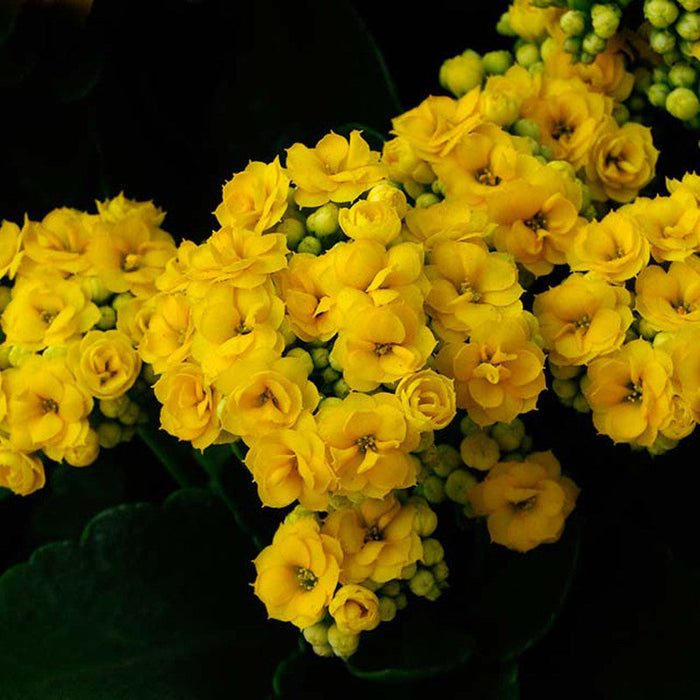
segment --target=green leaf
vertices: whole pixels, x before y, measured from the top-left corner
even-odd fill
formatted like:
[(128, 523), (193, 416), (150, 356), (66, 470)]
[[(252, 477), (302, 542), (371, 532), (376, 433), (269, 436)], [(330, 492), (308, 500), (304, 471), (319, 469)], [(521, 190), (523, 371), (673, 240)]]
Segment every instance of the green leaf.
[(0, 579), (0, 674), (3, 700), (37, 700), (63, 698), (74, 700), (150, 699), (195, 700), (230, 697), (232, 690), (243, 689), (241, 697), (263, 697), (271, 691), (270, 677), (278, 660), (293, 643), (294, 633), (289, 627), (266, 621), (263, 606), (254, 599), (249, 583), (253, 578), (252, 551), (220, 501), (207, 490), (187, 489), (172, 495), (163, 506), (144, 504), (122, 506), (102, 512), (89, 523), (80, 540), (49, 544), (37, 550), (27, 563), (12, 567)]
[(487, 659), (513, 660), (536, 643), (552, 626), (560, 613), (568, 594), (577, 568), (580, 540), (580, 526), (575, 517), (568, 520), (562, 538), (556, 543), (544, 544), (526, 553), (519, 553), (489, 542), (485, 525), (476, 529), (477, 543), (474, 550), (472, 588), (469, 592), (467, 620), (476, 637), (477, 650), (480, 656)]

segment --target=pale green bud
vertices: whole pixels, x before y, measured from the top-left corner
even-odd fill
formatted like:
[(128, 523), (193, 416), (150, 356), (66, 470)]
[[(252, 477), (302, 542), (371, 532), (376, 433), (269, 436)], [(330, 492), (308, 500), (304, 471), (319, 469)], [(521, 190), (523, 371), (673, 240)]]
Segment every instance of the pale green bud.
[(513, 56), (509, 51), (503, 50), (498, 51), (492, 51), (485, 54), (484, 55), (482, 60), (484, 69), (487, 74), (496, 75), (503, 74), (510, 68), (513, 63)]
[(359, 634), (349, 632), (345, 632), (338, 629), (337, 625), (333, 624), (328, 628), (328, 641), (333, 650), (333, 653), (337, 656), (345, 659), (352, 655), (357, 649), (359, 645)]
[(333, 384), (333, 395), (343, 400), (350, 392), (350, 388), (344, 379), (342, 377)]
[(574, 397), (572, 406), (577, 412), (584, 413), (590, 413), (591, 409), (585, 397), (582, 393), (579, 393)]
[(583, 65), (588, 65), (592, 64), (595, 60), (596, 54), (586, 51), (582, 51), (579, 55), (579, 60)]
[(422, 540), (423, 552), (423, 557), (422, 559), (424, 566), (431, 567), (444, 559), (444, 549), (441, 543), (436, 538), (427, 538)]
[(391, 580), (383, 585), (381, 588), (381, 593), (384, 595), (394, 597), (400, 594), (402, 589), (401, 586), (401, 582), (397, 580)]
[(675, 26), (676, 32), (684, 39), (688, 41), (695, 41), (700, 39), (700, 14), (693, 12), (685, 12), (679, 19)]
[(402, 593), (394, 599), (395, 605), (396, 603), (397, 610), (401, 610), (405, 609), (408, 603), (408, 599), (405, 593)]
[(408, 584), (410, 589), (413, 594), (420, 597), (424, 596), (432, 589), (435, 584), (435, 579), (431, 571), (424, 569), (420, 569), (416, 573), (409, 581)]
[(450, 500), (463, 505), (469, 502), (469, 498), (468, 494), (471, 489), (478, 481), (474, 475), (463, 469), (459, 469), (452, 472), (447, 479), (444, 488), (444, 492)]
[[(540, 155), (547, 163), (552, 160), (554, 156), (553, 150), (547, 145), (541, 144), (539, 149)], [(534, 275), (532, 275), (533, 279), (534, 282)]]
[(540, 61), (540, 53), (539, 48), (536, 44), (530, 43), (525, 43), (516, 50), (515, 55), (517, 63), (526, 68), (527, 68)]
[(576, 55), (580, 52), (582, 43), (581, 37), (575, 36), (577, 37), (571, 36), (564, 41), (563, 46), (564, 51), (571, 54)]
[(142, 363), (141, 376), (146, 384), (151, 387), (157, 381), (159, 376), (154, 370), (152, 365), (148, 363)]
[(328, 644), (328, 625), (321, 622), (303, 629), (302, 633), (306, 641), (313, 646), (323, 646)]
[(593, 28), (596, 35), (604, 39), (612, 38), (617, 31), (620, 21), (620, 11), (615, 5), (609, 5), (595, 4), (591, 10), (591, 16)]
[(304, 223), (295, 217), (287, 217), (278, 224), (275, 230), (276, 233), (281, 233), (285, 235), (287, 240), (287, 245), (290, 250), (296, 250), (297, 247), (306, 234), (306, 229)]
[(389, 622), (393, 620), (397, 613), (397, 606), (395, 601), (392, 597), (380, 596), (379, 599), (379, 605), (378, 609), (379, 617), (382, 622)]
[(435, 475), (430, 475), (422, 482), (422, 488), (423, 494), (427, 501), (431, 503), (441, 503), (445, 498), (445, 486), (443, 480), (439, 477)]
[(655, 83), (650, 86), (647, 93), (647, 98), (652, 106), (661, 108), (665, 106), (666, 100), (670, 92), (670, 89), (668, 85), (664, 83)]
[(670, 68), (668, 75), (668, 80), (672, 87), (692, 87), (696, 81), (697, 77), (697, 73), (693, 67), (684, 63), (678, 63)]
[(320, 238), (334, 234), (338, 229), (338, 214), (339, 210), (338, 205), (333, 202), (327, 202), (309, 215), (306, 221), (306, 229)]
[(319, 239), (313, 236), (305, 236), (299, 243), (297, 247), (297, 252), (302, 253), (306, 253), (317, 256), (322, 252), (322, 245)]
[(111, 303), (112, 306), (117, 313), (118, 313), (121, 306), (130, 301), (135, 297), (129, 292), (125, 292), (115, 296)]
[(415, 201), (415, 208), (428, 208), (438, 203), (442, 200), (438, 196), (431, 192), (425, 192), (417, 197)]
[(11, 300), (11, 294), (12, 290), (8, 287), (3, 285), (0, 288), (0, 314), (2, 314)]
[(498, 21), (496, 28), (497, 33), (503, 36), (507, 36), (512, 37), (517, 36), (517, 34), (510, 24), (510, 20), (509, 13), (505, 11), (501, 16)]
[(534, 441), (532, 436), (526, 434), (523, 438), (520, 444), (519, 449), (523, 454), (529, 454), (532, 450)]
[(317, 515), (316, 512), (309, 510), (298, 504), (291, 512), (286, 515), (284, 519), (284, 523), (289, 524), (293, 524), (308, 517), (312, 517), (316, 518)]
[(427, 600), (431, 602), (435, 602), (440, 596), (442, 592), (438, 585), (434, 585), (428, 592), (423, 595)]
[(655, 455), (662, 454), (676, 447), (679, 441), (670, 438), (660, 433), (659, 433), (653, 444), (647, 448), (650, 454)]
[(689, 12), (693, 12), (700, 9), (700, 0), (676, 0), (677, 3), (684, 9)]
[(113, 399), (99, 399), (99, 411), (107, 418), (119, 418), (128, 408), (132, 403), (127, 395), (123, 395)]
[(310, 353), (314, 369), (323, 369), (329, 366), (329, 352), (327, 348), (323, 347), (313, 348)]
[(512, 451), (518, 448), (525, 434), (525, 427), (522, 419), (516, 418), (510, 423), (497, 422), (491, 427), (490, 434), (493, 439), (497, 441), (502, 451)]
[(0, 347), (0, 370), (6, 369), (12, 366), (9, 358), (12, 347), (5, 344), (1, 344)]
[(700, 110), (700, 102), (696, 94), (690, 89), (684, 87), (680, 87), (674, 89), (668, 96), (665, 105), (666, 109), (670, 114), (679, 119), (685, 121), (693, 119)]
[(646, 319), (642, 318), (637, 324), (637, 329), (641, 337), (647, 340), (652, 341), (656, 334), (657, 334), (658, 330), (649, 323)]
[(104, 421), (98, 426), (96, 430), (100, 447), (107, 449), (111, 449), (120, 443), (122, 439), (122, 426), (115, 421)]
[(577, 381), (573, 380), (555, 378), (552, 382), (552, 388), (555, 394), (561, 399), (573, 399), (578, 392), (579, 385)]
[(618, 125), (618, 126), (622, 126), (628, 121), (630, 117), (630, 113), (628, 109), (625, 104), (621, 103), (616, 103), (613, 108), (612, 115)]
[(432, 569), (433, 577), (439, 582), (445, 581), (449, 575), (449, 568), (444, 559), (435, 564)]
[(582, 11), (574, 10), (569, 10), (560, 17), (560, 27), (565, 34), (570, 37), (578, 36), (583, 34), (585, 30), (586, 20), (585, 16)]
[(676, 4), (670, 0), (646, 0), (644, 7), (644, 16), (654, 28), (666, 28), (675, 22), (679, 14), (679, 10)]
[(401, 580), (409, 580), (415, 576), (417, 569), (417, 563), (412, 563), (403, 567), (401, 574)]
[(439, 72), (439, 82), (442, 87), (456, 96), (460, 97), (482, 83), (484, 75), (484, 70), (480, 55), (474, 51), (468, 50), (462, 54), (444, 61)]
[(314, 368), (314, 363), (311, 354), (301, 347), (295, 347), (286, 352), (286, 357), (293, 357), (303, 362), (304, 370), (307, 375), (311, 374)]
[(539, 125), (535, 120), (527, 118), (523, 119), (518, 119), (513, 125), (513, 132), (517, 135), (530, 138), (537, 142), (541, 139), (541, 129)]
[(116, 312), (112, 306), (102, 306), (98, 307), (101, 315), (96, 325), (101, 330), (106, 330), (113, 329), (116, 324), (116, 320), (117, 316)]
[(606, 39), (601, 37), (597, 33), (590, 32), (584, 36), (582, 43), (582, 48), (584, 53), (588, 53), (594, 55), (594, 56), (604, 51), (606, 46)]
[(658, 66), (653, 69), (652, 74), (652, 83), (664, 83), (668, 81), (668, 77), (669, 69), (667, 66)]
[(437, 527), (438, 521), (437, 515), (430, 507), (425, 499), (420, 497), (412, 497), (409, 502), (415, 506), (414, 529), (417, 534), (421, 537), (427, 537), (431, 535)]
[(140, 406), (136, 402), (129, 401), (129, 403), (125, 410), (118, 416), (120, 422), (126, 425), (135, 425), (143, 416)]
[(419, 445), (415, 448), (414, 452), (420, 453), (426, 450), (434, 445), (434, 431), (425, 431), (420, 434), (420, 440)]
[(480, 431), (481, 429), (467, 414), (460, 420), (460, 431), (465, 437), (473, 434)]
[(312, 646), (313, 652), (320, 657), (328, 658), (333, 656), (333, 648), (328, 644), (324, 645), (318, 645)]
[(451, 445), (444, 443), (436, 446), (437, 456), (437, 463), (434, 468), (435, 473), (439, 476), (446, 477), (455, 469), (459, 467), (462, 463), (459, 451)]
[(329, 366), (322, 370), (321, 375), (322, 381), (326, 384), (334, 384), (340, 377), (339, 373)]
[(581, 367), (573, 365), (571, 366), (560, 366), (555, 364), (550, 361), (549, 365), (550, 371), (553, 377), (564, 380), (576, 377), (581, 373)]

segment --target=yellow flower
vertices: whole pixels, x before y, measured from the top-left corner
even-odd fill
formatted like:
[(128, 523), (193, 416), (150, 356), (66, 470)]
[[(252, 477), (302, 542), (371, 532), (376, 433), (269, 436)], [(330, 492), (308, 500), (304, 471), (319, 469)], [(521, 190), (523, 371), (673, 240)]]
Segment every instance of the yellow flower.
[(164, 372), (153, 386), (154, 393), (161, 405), (160, 418), (161, 426), (165, 431), (181, 440), (189, 441), (197, 449), (203, 450), (217, 440), (221, 431), (217, 410), (220, 400), (219, 392), (205, 382), (201, 369), (191, 362), (184, 362)]
[(99, 331), (95, 330), (87, 333), (80, 341), (76, 341), (69, 349), (67, 357), (68, 366), (81, 384), (93, 397), (103, 399), (116, 398), (124, 394), (132, 387), (138, 376), (141, 368), (141, 360), (132, 346), (130, 339), (119, 330)]
[(522, 308), (519, 298), (523, 291), (518, 281), (518, 271), (514, 262), (503, 254), (489, 252), (485, 247), (468, 242), (440, 241), (432, 250), (426, 273), (432, 285), (426, 299), (426, 307), (433, 320), (433, 327), (438, 336), (447, 341), (459, 342), (465, 339), (472, 329), (487, 320), (500, 317), (502, 313), (517, 314)]
[(686, 172), (683, 176), (681, 180), (666, 177), (666, 186), (670, 195), (680, 189), (690, 192), (700, 204), (700, 176), (693, 172)]
[(492, 541), (517, 551), (526, 552), (543, 543), (552, 543), (558, 541), (563, 531), (566, 518), (573, 510), (579, 490), (572, 480), (561, 475), (559, 462), (549, 451), (530, 454), (524, 462), (502, 462), (494, 466), (483, 481), (473, 487), (469, 492), (469, 497), (476, 516), (487, 516), (487, 525)]
[(606, 121), (592, 147), (589, 160), (586, 165), (586, 182), (589, 187), (593, 199), (603, 201), (610, 199), (619, 202), (628, 202), (635, 198), (638, 192), (653, 179), (659, 151), (654, 147), (650, 129), (634, 122), (628, 122), (620, 128), (611, 116)]
[(401, 402), (394, 394), (384, 393), (368, 395), (357, 392), (352, 392), (343, 401), (322, 404), (317, 416), (319, 433), (329, 448), (332, 465), (339, 479), (338, 494), (345, 495), (359, 493), (366, 497), (381, 498), (394, 489), (405, 488), (416, 483), (417, 461), (408, 453), (419, 445), (419, 432), (406, 418)]
[(358, 633), (363, 631), (375, 629), (380, 624), (379, 607), (379, 601), (376, 595), (367, 588), (354, 584), (347, 584), (338, 589), (329, 606), (329, 613), (333, 618), (339, 630), (347, 632)]
[(45, 484), (45, 475), (43, 465), (38, 456), (29, 454), (18, 450), (5, 438), (0, 435), (0, 487), (6, 488), (18, 495), (26, 496), (42, 488)]
[(401, 299), (382, 306), (375, 306), (370, 300), (360, 301), (344, 313), (343, 326), (331, 352), (331, 360), (342, 368), (343, 376), (349, 387), (358, 391), (371, 391), (381, 384), (395, 381), (423, 367), (436, 344), (434, 336), (424, 323), (423, 319), (408, 302)]
[(152, 364), (155, 373), (161, 373), (185, 360), (190, 356), (192, 339), (194, 328), (192, 317), (192, 304), (184, 294), (176, 294), (161, 293), (154, 297), (153, 305), (155, 309), (150, 316), (147, 327), (138, 346), (139, 353), (143, 361)]
[(686, 325), (694, 325), (700, 323), (700, 258), (694, 254), (681, 261), (672, 262), (667, 270), (660, 266), (650, 265), (641, 271), (637, 278), (635, 286), (636, 298), (635, 310), (655, 329), (665, 331), (677, 330)]
[(272, 431), (293, 427), (304, 410), (313, 411), (319, 402), (319, 394), (314, 384), (308, 380), (308, 367), (299, 357), (281, 357), (273, 349), (261, 348), (247, 357), (238, 361), (220, 375), (214, 385), (224, 397), (223, 408), (219, 410), (222, 426), (230, 433), (241, 437), (247, 442)]
[(397, 137), (387, 140), (384, 144), (382, 155), (382, 162), (386, 165), (388, 177), (393, 181), (400, 183), (411, 197), (415, 198), (423, 192), (424, 186), (433, 182), (436, 178), (435, 174), (430, 166), (426, 161), (419, 157), (407, 139)]
[(533, 311), (538, 320), (545, 347), (549, 352), (550, 361), (559, 366), (579, 365), (586, 364), (596, 357), (617, 349), (624, 343), (625, 335), (633, 320), (631, 308), (632, 296), (624, 287), (612, 285), (594, 275), (571, 274), (561, 284), (535, 296)]
[(407, 421), (415, 428), (421, 432), (446, 428), (452, 421), (456, 413), (456, 398), (452, 379), (428, 369), (414, 373), (403, 378), (396, 387), (395, 393), (401, 404)]
[(393, 119), (393, 133), (408, 142), (418, 157), (430, 162), (434, 162), (448, 155), (460, 140), (464, 136), (474, 130), (483, 120), (478, 111), (480, 90), (478, 86), (457, 100), (447, 96), (429, 96), (418, 106)]
[(13, 278), (21, 261), (22, 253), (22, 232), (17, 224), (9, 221), (3, 220), (0, 225), (0, 277), (6, 276)]
[(159, 227), (165, 217), (165, 213), (160, 209), (154, 205), (152, 201), (137, 201), (126, 198), (122, 192), (116, 197), (101, 202), (97, 200), (96, 204), (100, 219), (112, 223), (116, 223), (125, 219), (131, 216), (136, 216), (147, 226), (153, 228)]
[(300, 207), (318, 207), (329, 201), (338, 202), (350, 202), (385, 178), (386, 174), (385, 167), (379, 162), (380, 154), (371, 150), (359, 131), (353, 130), (350, 135), (349, 140), (332, 132), (323, 137), (312, 150), (299, 142), (287, 150), (287, 158), (286, 165), (289, 175), (296, 186), (295, 201)]
[(366, 497), (357, 505), (330, 512), (321, 530), (339, 541), (344, 555), (343, 566), (340, 575), (340, 582), (344, 584), (352, 583), (359, 584), (368, 579), (381, 583), (400, 577), (402, 569), (422, 558), (423, 552), (421, 541), (415, 530), (417, 508), (412, 504), (401, 505), (394, 495), (381, 500)]
[(401, 220), (395, 209), (387, 203), (380, 201), (360, 200), (348, 208), (340, 208), (338, 222), (344, 233), (350, 238), (355, 240), (366, 239), (376, 241), (386, 246), (398, 236), (401, 230)]
[(61, 447), (51, 446), (44, 447), (44, 450), (47, 456), (55, 461), (64, 461), (68, 464), (75, 467), (84, 467), (93, 464), (98, 458), (100, 451), (99, 438), (96, 431), (92, 429), (87, 421), (82, 422), (82, 430), (80, 435), (71, 443)]
[(551, 149), (556, 159), (568, 161), (576, 170), (587, 163), (591, 148), (606, 117), (611, 115), (613, 103), (610, 97), (591, 91), (579, 78), (545, 80), (540, 97), (524, 102), (520, 115), (538, 121), (542, 134), (541, 143)]
[(193, 307), (194, 333), (192, 337), (191, 355), (201, 364), (205, 376), (211, 381), (236, 361), (262, 347), (271, 348), (280, 354), (284, 347), (284, 339), (278, 330), (284, 317), (284, 303), (276, 294), (272, 284), (268, 282), (252, 289), (239, 289), (226, 284), (214, 284), (207, 295)]
[(501, 126), (507, 126), (511, 124), (518, 118), (523, 101), (536, 97), (539, 92), (541, 80), (539, 74), (532, 74), (526, 69), (519, 65), (513, 65), (502, 75), (493, 75), (488, 78), (481, 94), (480, 105), (480, 111), (485, 120)]
[(138, 347), (145, 333), (147, 332), (150, 320), (156, 310), (156, 301), (160, 298), (157, 294), (150, 297), (134, 297), (123, 303), (118, 307), (117, 316), (116, 327), (130, 339), (133, 346)]
[(281, 219), (287, 208), (287, 196), (289, 188), (289, 179), (280, 166), (279, 160), (277, 156), (272, 163), (250, 162), (244, 171), (237, 173), (223, 186), (223, 200), (214, 213), (221, 226), (227, 226), (252, 230), (259, 234), (270, 228)]
[(52, 359), (42, 356), (31, 356), (20, 367), (8, 369), (3, 376), (7, 382), (8, 406), (8, 420), (11, 443), (19, 450), (29, 452), (42, 448), (48, 453), (49, 447), (62, 448), (78, 443), (88, 427), (87, 418), (93, 406), (93, 398), (78, 384), (62, 358)]
[(638, 216), (628, 206), (611, 212), (600, 221), (593, 221), (580, 228), (568, 255), (569, 266), (574, 270), (592, 271), (610, 282), (622, 282), (637, 275), (648, 262), (650, 254), (649, 242), (645, 236)]
[(556, 30), (562, 10), (558, 8), (542, 8), (535, 6), (531, 0), (514, 0), (508, 9), (509, 24), (518, 35), (525, 39), (537, 39), (548, 33)]
[(389, 206), (395, 212), (399, 219), (403, 219), (408, 209), (408, 205), (406, 196), (400, 188), (394, 183), (384, 182), (380, 182), (371, 189), (367, 194), (367, 201), (372, 202), (380, 202)]
[(581, 383), (581, 389), (593, 412), (593, 421), (598, 432), (609, 436), (615, 442), (628, 442), (644, 446), (653, 444), (659, 431), (671, 420), (671, 403), (673, 392), (671, 381), (673, 366), (670, 356), (640, 338), (627, 343), (619, 350), (594, 360), (588, 365), (587, 372)]
[(329, 494), (337, 487), (337, 478), (330, 464), (325, 444), (319, 435), (315, 419), (308, 413), (303, 413), (294, 428), (275, 431), (252, 440), (245, 462), (257, 485), (259, 497), (264, 506), (284, 507), (298, 500), (302, 507), (311, 510), (325, 510), (328, 506)]
[(497, 422), (510, 423), (517, 415), (535, 409), (539, 393), (545, 389), (545, 381), (543, 369), (544, 353), (533, 341), (530, 323), (524, 313), (520, 316), (505, 317), (500, 321), (488, 321), (481, 324), (472, 332), (468, 343), (448, 343), (438, 353), (435, 364), (438, 371), (455, 379), (455, 388), (458, 407), (467, 409), (472, 420), (482, 427)]
[(700, 251), (700, 206), (694, 191), (684, 185), (675, 189), (669, 197), (658, 196), (653, 199), (639, 197), (625, 208), (636, 217), (651, 246), (651, 255), (658, 262), (683, 260), (695, 252)]
[(262, 551), (254, 561), (257, 573), (254, 585), (255, 593), (265, 605), (269, 617), (291, 623), (302, 629), (320, 621), (335, 592), (343, 556), (339, 542), (333, 537), (320, 531), (320, 527), (315, 517), (306, 517), (291, 523), (280, 524), (271, 544)]
[[(654, 346), (665, 353), (671, 358), (673, 365), (673, 378), (674, 390), (681, 398), (685, 411), (689, 411), (695, 421), (700, 421), (700, 354), (698, 350), (700, 342), (700, 329), (693, 327), (681, 329), (667, 337), (662, 337), (659, 342), (655, 339)], [(673, 410), (673, 414), (677, 419), (679, 405)], [(664, 433), (669, 426), (663, 425), (661, 429)]]
[(21, 278), (16, 281), (12, 298), (2, 315), (2, 326), (8, 345), (19, 345), (29, 350), (40, 350), (49, 346), (63, 346), (82, 335), (100, 319), (100, 312), (96, 305), (92, 303), (79, 283), (73, 280), (55, 276)]

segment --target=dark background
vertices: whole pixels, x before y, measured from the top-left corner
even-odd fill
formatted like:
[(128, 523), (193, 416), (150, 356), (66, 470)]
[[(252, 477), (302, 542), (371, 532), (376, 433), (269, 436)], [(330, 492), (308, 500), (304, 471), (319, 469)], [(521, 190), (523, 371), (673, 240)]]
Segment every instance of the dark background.
[[(493, 28), (505, 3), (479, 3), (479, 13), (467, 2), (412, 6), (372, 2), (233, 3), (225, 0), (119, 1), (96, 0), (87, 21), (38, 2), (24, 7), (14, 21), (3, 4), (0, 56), (0, 217), (20, 222), (25, 214), (36, 220), (58, 205), (91, 209), (94, 201), (123, 192), (132, 199), (151, 199), (168, 212), (164, 227), (176, 237), (201, 240), (210, 234), (222, 183), (251, 160), (268, 160), (298, 139), (311, 145), (331, 128), (342, 131), (361, 124), (370, 138), (390, 130), (390, 117), (441, 91), (436, 78), (441, 62), (469, 47), (484, 51), (509, 45)], [(583, 531), (579, 570), (563, 612), (548, 635), (519, 659), (522, 698), (541, 696), (633, 698), (696, 698), (700, 689), (694, 664), (698, 643), (698, 533), (696, 477), (699, 440), (694, 434), (673, 451), (656, 459), (596, 436), (589, 418), (562, 408), (548, 395), (528, 422), (539, 449), (552, 449), (582, 490), (575, 516)], [(148, 459), (145, 448), (136, 444), (115, 450), (110, 460), (123, 473), (112, 493), (86, 497), (67, 520), (52, 517), (52, 509), (67, 510), (56, 491), (0, 504), (3, 565), (23, 561), (37, 544), (76, 535), (93, 511), (118, 502), (159, 501), (176, 486), (170, 477)], [(354, 681), (337, 660), (306, 666), (308, 677), (300, 682), (305, 697), (409, 696), (409, 690)], [(664, 148), (663, 172), (676, 175), (697, 165), (696, 140), (661, 118), (657, 141)], [(380, 49), (394, 87), (388, 85), (374, 48)], [(527, 607), (530, 595), (524, 589), (521, 604)], [(270, 690), (261, 679), (260, 698)]]

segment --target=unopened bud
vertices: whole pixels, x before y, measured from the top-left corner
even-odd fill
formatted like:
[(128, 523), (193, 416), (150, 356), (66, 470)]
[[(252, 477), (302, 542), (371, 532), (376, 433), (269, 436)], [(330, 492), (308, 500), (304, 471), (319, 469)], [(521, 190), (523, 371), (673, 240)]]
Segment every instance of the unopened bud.
[(435, 584), (435, 579), (431, 571), (424, 569), (419, 569), (413, 577), (409, 580), (408, 584), (410, 589), (413, 594), (420, 597), (424, 596), (432, 589)]
[(6, 286), (0, 286), (0, 314), (2, 314), (9, 303), (11, 299), (11, 289)]
[(332, 202), (328, 202), (309, 215), (306, 221), (307, 230), (320, 238), (334, 234), (338, 229), (338, 214), (339, 210), (338, 205)]
[(287, 240), (287, 245), (290, 250), (296, 250), (299, 244), (306, 234), (306, 229), (304, 223), (295, 217), (290, 216), (290, 217), (285, 218), (276, 226), (275, 233), (283, 233)]
[(504, 73), (510, 68), (513, 63), (513, 56), (509, 51), (503, 50), (498, 51), (492, 51), (484, 54), (482, 61), (485, 72), (492, 75), (499, 75)]
[(448, 498), (453, 501), (462, 505), (466, 504), (469, 500), (468, 494), (472, 487), (479, 482), (474, 475), (463, 469), (459, 469), (452, 472), (449, 476), (445, 484), (444, 491)]
[(516, 418), (510, 423), (497, 422), (491, 428), (490, 435), (498, 444), (503, 451), (512, 451), (518, 448), (525, 434), (525, 427), (522, 419)]
[(100, 447), (107, 449), (111, 449), (120, 443), (122, 439), (122, 427), (118, 422), (109, 420), (99, 424), (96, 430)]
[(460, 444), (460, 454), (462, 462), (472, 468), (484, 471), (491, 469), (498, 462), (500, 455), (499, 444), (494, 440), (484, 431), (479, 431), (463, 439)]
[(127, 409), (130, 405), (132, 403), (127, 395), (123, 395), (112, 399), (99, 399), (99, 411), (107, 418), (119, 418)]
[(644, 16), (654, 28), (664, 28), (668, 27), (674, 23), (678, 17), (679, 13), (678, 6), (671, 0), (647, 0), (644, 4)]
[(340, 631), (335, 623), (328, 628), (328, 642), (332, 648), (335, 655), (344, 659), (352, 655), (357, 649), (359, 645), (359, 634), (348, 632)]
[(415, 201), (415, 208), (428, 208), (438, 203), (442, 200), (438, 196), (431, 192), (425, 192), (417, 197)]
[(444, 549), (441, 543), (436, 538), (427, 538), (422, 540), (423, 552), (423, 556), (422, 560), (425, 566), (431, 567), (444, 559)]
[(616, 34), (620, 21), (620, 10), (614, 5), (595, 4), (592, 8), (590, 13), (593, 29), (596, 35), (604, 39), (610, 38)]
[(380, 596), (379, 599), (379, 604), (378, 611), (379, 617), (382, 622), (389, 622), (393, 620), (397, 613), (397, 606), (395, 601), (392, 597)]
[(99, 320), (97, 321), (96, 326), (101, 330), (108, 330), (114, 328), (116, 324), (116, 320), (117, 316), (116, 312), (112, 306), (100, 306), (99, 309), (101, 315)]
[(320, 646), (327, 645), (328, 641), (328, 625), (320, 622), (312, 626), (303, 629), (302, 633), (306, 641), (313, 646)]
[(297, 253), (305, 253), (317, 256), (322, 252), (322, 245), (319, 239), (313, 236), (305, 236), (299, 243), (297, 247)]
[(440, 68), (439, 75), (440, 85), (457, 97), (461, 97), (475, 87), (481, 85), (484, 75), (484, 70), (481, 58), (477, 52), (467, 50), (461, 55), (445, 60)]
[(681, 120), (686, 121), (693, 119), (700, 111), (700, 102), (696, 94), (688, 88), (682, 87), (674, 89), (667, 97), (665, 106), (667, 111), (673, 116)]
[(296, 358), (302, 362), (307, 376), (312, 373), (314, 366), (312, 355), (304, 349), (299, 347), (295, 347), (286, 352), (286, 356)]

